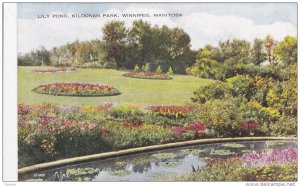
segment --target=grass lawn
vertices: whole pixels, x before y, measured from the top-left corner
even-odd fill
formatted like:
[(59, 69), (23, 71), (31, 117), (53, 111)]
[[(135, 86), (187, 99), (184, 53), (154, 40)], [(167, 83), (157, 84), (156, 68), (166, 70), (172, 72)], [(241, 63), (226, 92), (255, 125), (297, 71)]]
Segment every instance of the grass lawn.
[[(212, 80), (197, 78), (197, 77), (182, 75), (174, 75), (172, 80), (156, 80), (138, 79), (123, 77), (122, 75), (125, 71), (94, 69), (79, 69), (74, 72), (41, 73), (33, 72), (31, 70), (40, 69), (45, 69), (50, 67), (18, 67), (18, 104), (29, 104), (48, 103), (66, 105), (75, 105), (82, 104), (97, 105), (103, 103), (111, 102), (120, 104), (121, 103), (144, 104), (154, 105), (158, 104), (173, 105), (184, 105), (190, 103), (193, 95), (193, 91), (199, 87), (206, 85), (212, 82)], [(82, 97), (60, 96), (55, 96), (40, 94), (31, 91), (33, 88), (39, 85), (49, 83), (53, 83), (55, 82), (83, 82), (104, 84), (113, 86), (121, 92), (121, 95), (105, 97)]]

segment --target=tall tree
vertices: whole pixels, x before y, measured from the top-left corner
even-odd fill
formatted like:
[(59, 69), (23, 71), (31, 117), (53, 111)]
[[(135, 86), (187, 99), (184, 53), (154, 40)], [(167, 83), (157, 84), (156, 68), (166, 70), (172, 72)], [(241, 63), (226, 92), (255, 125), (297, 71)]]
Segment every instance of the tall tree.
[(250, 53), (251, 51), (251, 60), (254, 65), (258, 65), (258, 66), (266, 60), (267, 60), (267, 55), (264, 50), (264, 41), (260, 39), (256, 39), (254, 40)]
[(122, 62), (124, 61), (125, 57), (124, 52), (125, 54), (126, 43), (127, 31), (124, 25), (124, 22), (118, 21), (113, 21), (106, 23), (102, 29), (103, 35), (103, 39), (105, 47), (107, 54), (108, 61), (112, 62), (116, 62), (117, 66), (117, 68), (121, 68), (122, 66)]
[(268, 62), (272, 65), (276, 65), (276, 57), (274, 53), (274, 49), (276, 46), (276, 42), (271, 35), (268, 35), (266, 36), (264, 41), (267, 54)]
[(294, 37), (290, 36), (286, 36), (283, 41), (278, 44), (278, 45), (274, 50), (275, 53), (278, 57), (282, 63), (289, 66), (289, 65), (297, 63), (297, 39)]

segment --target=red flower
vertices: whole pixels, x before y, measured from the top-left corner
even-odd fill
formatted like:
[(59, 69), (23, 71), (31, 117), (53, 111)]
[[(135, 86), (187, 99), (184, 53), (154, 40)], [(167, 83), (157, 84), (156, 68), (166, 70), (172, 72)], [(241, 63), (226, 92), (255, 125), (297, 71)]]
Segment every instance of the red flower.
[(109, 132), (109, 130), (107, 129), (102, 129), (101, 132), (103, 134), (108, 134)]

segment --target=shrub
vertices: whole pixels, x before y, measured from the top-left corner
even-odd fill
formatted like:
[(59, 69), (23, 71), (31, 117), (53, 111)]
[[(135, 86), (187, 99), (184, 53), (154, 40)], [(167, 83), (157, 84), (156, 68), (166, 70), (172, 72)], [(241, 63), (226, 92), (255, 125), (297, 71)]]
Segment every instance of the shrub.
[(271, 123), (269, 129), (270, 127), (270, 134), (274, 136), (283, 135), (281, 136), (288, 135), (295, 135), (297, 131), (297, 118), (295, 117), (287, 116), (283, 116), (276, 122)]
[(229, 98), (225, 100), (211, 100), (199, 106), (199, 111), (198, 109), (195, 113), (196, 118), (201, 120), (200, 121), (204, 124), (205, 124), (207, 129), (212, 132), (213, 132), (213, 136), (218, 137), (225, 137), (240, 136), (242, 132), (241, 126), (240, 125), (243, 121), (243, 119), (240, 113), (241, 113), (240, 108), (239, 110), (240, 100), (237, 98)]
[(161, 69), (160, 65), (159, 65), (156, 70), (157, 73), (162, 73), (162, 69)]
[(140, 69), (138, 65), (136, 64), (134, 68), (134, 72), (140, 72)]
[(171, 66), (170, 66), (167, 73), (169, 76), (174, 74), (174, 73)]
[(230, 92), (233, 97), (242, 96), (246, 98), (249, 101), (255, 93), (256, 92), (255, 88), (254, 81), (250, 76), (246, 75), (237, 75), (235, 76), (230, 78), (225, 81), (227, 82), (230, 90)]
[(223, 82), (217, 81), (214, 82), (214, 83), (200, 88), (195, 91), (194, 92), (194, 97), (191, 98), (193, 102), (204, 103), (210, 100), (211, 99), (221, 99), (225, 98), (226, 94), (230, 93), (229, 92), (229, 88), (228, 84)]

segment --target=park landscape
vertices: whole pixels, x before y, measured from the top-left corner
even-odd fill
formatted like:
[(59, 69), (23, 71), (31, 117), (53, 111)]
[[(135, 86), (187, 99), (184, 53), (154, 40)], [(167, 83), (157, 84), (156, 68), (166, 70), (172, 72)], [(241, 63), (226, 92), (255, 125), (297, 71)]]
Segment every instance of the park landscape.
[[(187, 155), (193, 155), (193, 161), (184, 172), (165, 176), (160, 173), (149, 179), (139, 175), (141, 180), (184, 181), (297, 181), (297, 146), (294, 140), (297, 135), (297, 39), (293, 36), (287, 36), (278, 42), (270, 35), (250, 41), (236, 38), (220, 42), (217, 46), (208, 44), (197, 50), (190, 49), (190, 36), (182, 29), (154, 25), (142, 20), (133, 21), (131, 28), (126, 28), (123, 21), (108, 21), (102, 28), (103, 38), (87, 41), (77, 41), (53, 48), (48, 50), (42, 47), (29, 53), (18, 56), (18, 125), (19, 169), (37, 164), (81, 156), (155, 145), (203, 139), (245, 137), (283, 137), (292, 139), (285, 141), (270, 141), (242, 142), (210, 144), (164, 152), (147, 153), (144, 157), (138, 155), (136, 159), (132, 158), (122, 157), (112, 161), (110, 169), (102, 168), (101, 162), (84, 167), (67, 167), (59, 172), (52, 171), (45, 176), (39, 174), (20, 176), (22, 180), (35, 181), (60, 180), (90, 181), (101, 176), (101, 172), (108, 174), (107, 180), (118, 181), (118, 176), (122, 180), (134, 173), (142, 173), (148, 171), (152, 162), (163, 171), (173, 167), (178, 169)], [(136, 172), (129, 170), (130, 163), (139, 168), (143, 172)]]

